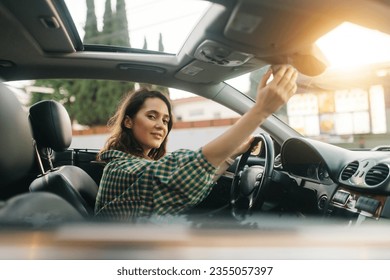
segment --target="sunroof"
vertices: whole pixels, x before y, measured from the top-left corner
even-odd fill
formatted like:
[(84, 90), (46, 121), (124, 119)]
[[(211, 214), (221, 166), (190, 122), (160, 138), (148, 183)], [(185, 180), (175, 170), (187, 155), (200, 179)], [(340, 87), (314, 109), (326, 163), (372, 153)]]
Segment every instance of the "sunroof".
[(119, 47), (128, 47), (175, 54), (179, 51), (188, 36), (196, 24), (209, 6), (208, 1), (190, 0), (88, 0), (83, 1), (77, 0), (64, 0), (67, 6), (75, 24), (83, 44), (118, 46)]

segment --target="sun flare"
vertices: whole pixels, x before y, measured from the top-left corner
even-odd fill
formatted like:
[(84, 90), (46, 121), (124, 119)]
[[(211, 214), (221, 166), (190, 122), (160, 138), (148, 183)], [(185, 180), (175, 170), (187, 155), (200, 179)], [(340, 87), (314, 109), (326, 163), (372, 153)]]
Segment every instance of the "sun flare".
[(362, 27), (348, 22), (345, 22), (319, 39), (316, 43), (328, 60), (330, 64), (330, 68), (347, 69), (359, 66), (390, 61), (390, 36), (384, 33), (374, 30)]

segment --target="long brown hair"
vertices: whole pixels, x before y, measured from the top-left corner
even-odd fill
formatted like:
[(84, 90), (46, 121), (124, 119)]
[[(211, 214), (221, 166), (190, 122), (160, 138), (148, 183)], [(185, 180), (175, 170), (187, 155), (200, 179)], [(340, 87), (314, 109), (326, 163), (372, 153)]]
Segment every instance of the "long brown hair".
[(136, 115), (143, 105), (146, 99), (151, 98), (160, 98), (167, 106), (169, 114), (168, 131), (167, 135), (159, 148), (153, 148), (148, 155), (151, 159), (157, 160), (166, 154), (166, 148), (167, 138), (173, 124), (172, 118), (171, 105), (167, 97), (159, 91), (150, 91), (147, 89), (143, 88), (125, 96), (113, 117), (110, 118), (108, 122), (108, 126), (111, 130), (111, 134), (104, 146), (97, 155), (98, 160), (101, 160), (101, 154), (106, 151), (112, 149), (122, 151), (137, 156), (144, 157), (143, 150), (141, 146), (134, 136), (132, 130), (125, 127), (124, 122), (126, 116), (132, 118)]

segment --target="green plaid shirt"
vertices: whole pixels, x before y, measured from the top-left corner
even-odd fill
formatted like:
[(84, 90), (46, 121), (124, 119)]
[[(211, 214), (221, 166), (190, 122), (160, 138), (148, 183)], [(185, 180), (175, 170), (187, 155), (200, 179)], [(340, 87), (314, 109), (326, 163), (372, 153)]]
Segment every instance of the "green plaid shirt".
[(95, 208), (95, 213), (98, 217), (123, 220), (128, 220), (135, 217), (147, 217), (154, 215), (177, 214), (203, 200), (211, 190), (213, 176), (216, 170), (206, 159), (200, 150), (194, 151), (181, 149), (165, 156), (158, 160), (149, 160), (131, 155), (117, 150), (110, 150), (103, 153), (100, 158), (109, 162), (104, 169), (98, 192)]

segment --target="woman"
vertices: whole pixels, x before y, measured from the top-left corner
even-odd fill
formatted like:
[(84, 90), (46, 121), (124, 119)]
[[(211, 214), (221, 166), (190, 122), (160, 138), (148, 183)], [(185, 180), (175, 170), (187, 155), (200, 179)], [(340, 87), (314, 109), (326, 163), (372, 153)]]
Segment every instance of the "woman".
[[(271, 114), (284, 104), (296, 90), (297, 71), (292, 67), (287, 65), (282, 65), (269, 70), (263, 77), (259, 84), (256, 102), (253, 107), (223, 134), (196, 151), (181, 149), (165, 156), (167, 136), (172, 127), (172, 119), (171, 106), (167, 98), (162, 94), (155, 91), (141, 90), (126, 98), (117, 112), (109, 121), (109, 125), (113, 128), (113, 132), (98, 156), (100, 160), (107, 162), (101, 181), (95, 207), (95, 214), (100, 217), (127, 220), (137, 217), (147, 217), (153, 215), (176, 214), (199, 203), (209, 194), (216, 171), (226, 168), (226, 162), (231, 163), (233, 158), (244, 152), (249, 148), (251, 140), (250, 136), (257, 127)], [(273, 72), (274, 78), (270, 83), (265, 84)]]

